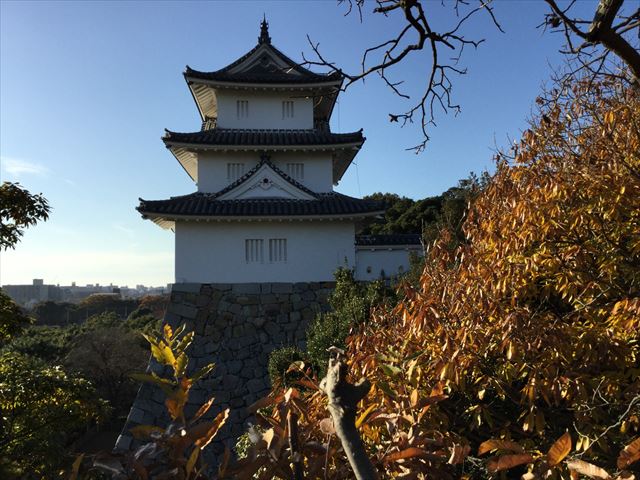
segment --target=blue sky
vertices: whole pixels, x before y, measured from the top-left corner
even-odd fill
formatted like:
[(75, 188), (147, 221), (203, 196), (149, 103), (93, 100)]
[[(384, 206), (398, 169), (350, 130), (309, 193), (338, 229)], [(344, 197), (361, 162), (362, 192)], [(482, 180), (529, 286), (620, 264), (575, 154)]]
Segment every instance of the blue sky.
[[(32, 192), (44, 194), (53, 208), (50, 220), (28, 229), (15, 251), (0, 252), (0, 284), (30, 283), (32, 278), (44, 278), (46, 283), (163, 284), (173, 281), (173, 234), (141, 219), (135, 209), (139, 198), (156, 199), (193, 192), (196, 188), (160, 140), (164, 127), (178, 132), (199, 130), (198, 112), (181, 74), (186, 64), (201, 70), (215, 70), (230, 63), (255, 45), (263, 12), (267, 15), (273, 44), (296, 60), (311, 53), (305, 35), (320, 43), (323, 54), (347, 70), (358, 70), (361, 51), (399, 28), (402, 19), (369, 14), (373, 4), (366, 5), (363, 23), (330, 0), (300, 1), (167, 2), (0, 2), (0, 173), (2, 180), (17, 181)], [(332, 120), (333, 131), (363, 130), (368, 140), (336, 190), (356, 197), (382, 190), (416, 198), (439, 194), (473, 171), (491, 169), (493, 152), (518, 137), (525, 126), (534, 101), (552, 71), (562, 65), (560, 36), (545, 34), (538, 28), (546, 11), (542, 1), (496, 2), (494, 10), (506, 33), (497, 32), (486, 15), (479, 15), (467, 25), (466, 37), (487, 39), (477, 50), (466, 50), (461, 65), (468, 69), (467, 76), (454, 78), (454, 101), (462, 106), (461, 115), (439, 115), (427, 151), (419, 156), (404, 150), (420, 139), (418, 129), (409, 126), (402, 129), (388, 122), (388, 113), (402, 111), (403, 104), (374, 77), (342, 94)], [(394, 78), (404, 80), (408, 92), (418, 93), (429, 65), (423, 52), (401, 67)], [(435, 29), (453, 25), (450, 4), (427, 3)], [(590, 16), (596, 1), (578, 4)]]

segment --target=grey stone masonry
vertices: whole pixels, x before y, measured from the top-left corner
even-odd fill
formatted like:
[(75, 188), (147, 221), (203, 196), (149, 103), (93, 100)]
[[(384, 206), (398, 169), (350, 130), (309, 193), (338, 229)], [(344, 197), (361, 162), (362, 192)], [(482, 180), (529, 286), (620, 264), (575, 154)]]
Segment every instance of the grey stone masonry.
[[(303, 350), (306, 345), (306, 329), (314, 316), (329, 309), (327, 298), (335, 286), (334, 282), (316, 282), (312, 283), (188, 284), (175, 284), (172, 288), (171, 298), (163, 322), (175, 328), (184, 324), (188, 330), (195, 331), (194, 341), (187, 351), (189, 357), (188, 374), (192, 373), (210, 363), (215, 363), (216, 368), (209, 376), (196, 383), (191, 390), (186, 410), (187, 420), (211, 397), (216, 397), (213, 406), (204, 418), (209, 420), (226, 408), (230, 408), (230, 418), (208, 449), (211, 461), (223, 451), (225, 445), (232, 448), (237, 437), (242, 433), (248, 419), (246, 408), (267, 393), (270, 387), (267, 369), (268, 358), (271, 351), (282, 346), (297, 346)], [(140, 444), (131, 437), (130, 429), (136, 425), (149, 424), (164, 427), (169, 421), (164, 404), (165, 395), (158, 387), (144, 383), (140, 388), (121, 434), (115, 446), (116, 450), (128, 450)], [(147, 370), (162, 374), (162, 368), (152, 359)]]

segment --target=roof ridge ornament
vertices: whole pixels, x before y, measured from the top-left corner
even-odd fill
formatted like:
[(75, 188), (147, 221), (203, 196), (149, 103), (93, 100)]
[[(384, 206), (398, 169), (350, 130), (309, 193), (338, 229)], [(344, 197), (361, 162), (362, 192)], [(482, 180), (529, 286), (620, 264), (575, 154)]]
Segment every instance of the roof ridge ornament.
[(261, 28), (260, 35), (258, 39), (258, 43), (261, 44), (271, 44), (271, 38), (269, 35), (268, 28), (269, 24), (266, 20), (266, 16), (267, 15), (263, 14), (263, 20), (261, 23)]

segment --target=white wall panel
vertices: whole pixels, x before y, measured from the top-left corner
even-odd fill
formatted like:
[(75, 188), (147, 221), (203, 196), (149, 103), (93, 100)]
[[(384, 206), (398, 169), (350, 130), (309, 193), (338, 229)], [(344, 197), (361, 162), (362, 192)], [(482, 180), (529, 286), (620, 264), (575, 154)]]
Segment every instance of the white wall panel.
[[(289, 282), (331, 281), (335, 270), (340, 266), (354, 267), (355, 258), (354, 235), (354, 224), (345, 222), (305, 222), (296, 223), (290, 222), (246, 222), (241, 223), (193, 222), (176, 222), (175, 234), (176, 238), (175, 271), (175, 282), (218, 283)], [(264, 239), (265, 252), (262, 263), (246, 261), (246, 239)], [(268, 239), (286, 239), (286, 262), (269, 263)]]
[(356, 265), (355, 276), (357, 280), (368, 281), (380, 279), (383, 271), (386, 278), (393, 277), (407, 272), (411, 266), (409, 260), (411, 251), (415, 254), (422, 254), (421, 248), (412, 248), (411, 250), (403, 248), (397, 248), (385, 249), (379, 248), (373, 249), (366, 249), (358, 248), (356, 251)]
[[(217, 127), (222, 128), (251, 129), (313, 129), (313, 102), (311, 98), (300, 96), (301, 94), (293, 92), (288, 94), (265, 92), (225, 91), (220, 90), (217, 94), (218, 106)], [(283, 101), (293, 102), (293, 110), (283, 109)], [(247, 102), (247, 111), (239, 107), (238, 101)], [(289, 112), (293, 112), (293, 116), (282, 115)]]

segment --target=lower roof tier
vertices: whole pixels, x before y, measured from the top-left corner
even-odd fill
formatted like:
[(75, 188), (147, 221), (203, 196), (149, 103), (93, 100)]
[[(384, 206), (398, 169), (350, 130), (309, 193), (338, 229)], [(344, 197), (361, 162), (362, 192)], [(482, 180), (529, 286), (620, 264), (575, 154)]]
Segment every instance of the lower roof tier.
[(150, 219), (166, 228), (175, 220), (221, 219), (278, 218), (282, 219), (291, 218), (299, 219), (312, 218), (325, 218), (329, 219), (372, 216), (382, 214), (385, 209), (385, 203), (378, 201), (357, 199), (335, 192), (317, 194), (317, 199), (311, 200), (304, 200), (277, 198), (233, 200), (218, 200), (214, 194), (197, 192), (187, 195), (175, 197), (165, 200), (146, 201), (140, 198), (140, 204), (137, 209), (145, 219)]
[(371, 234), (369, 235), (356, 235), (355, 242), (357, 246), (365, 247), (380, 246), (411, 245), (422, 245), (422, 236), (419, 234)]
[(259, 147), (286, 146), (307, 146), (352, 145), (359, 148), (365, 140), (361, 131), (348, 133), (335, 133), (318, 130), (270, 130), (248, 129), (231, 129), (215, 128), (210, 130), (188, 133), (174, 132), (167, 130), (163, 140), (167, 146), (176, 145), (191, 145)]

